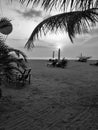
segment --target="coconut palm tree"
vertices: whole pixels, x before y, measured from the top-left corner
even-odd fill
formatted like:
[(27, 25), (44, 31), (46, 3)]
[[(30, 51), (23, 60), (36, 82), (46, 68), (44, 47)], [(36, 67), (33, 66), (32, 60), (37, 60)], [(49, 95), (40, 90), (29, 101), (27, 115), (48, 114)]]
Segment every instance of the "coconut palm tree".
[[(21, 71), (21, 69), (25, 69), (26, 67), (25, 61), (26, 63), (27, 59), (26, 61), (26, 55), (21, 51), (17, 49), (12, 48), (6, 45), (2, 37), (0, 35), (0, 73), (4, 73), (2, 74), (6, 76), (4, 77), (8, 76), (6, 77), (12, 77), (12, 74), (13, 76), (15, 70), (19, 71), (20, 73)], [(8, 19), (4, 17), (3, 19), (3, 16), (0, 20), (0, 32), (5, 35), (7, 35), (11, 33), (13, 28), (12, 23), (11, 25), (11, 20)], [(22, 58), (21, 59), (18, 57), (22, 56)], [(16, 54), (13, 54), (14, 53)]]
[(90, 27), (94, 26), (98, 20), (98, 0), (19, 0), (22, 4), (26, 3), (27, 5), (27, 6), (31, 4), (34, 5), (40, 5), (42, 7), (47, 11), (47, 10), (52, 11), (53, 8), (64, 11), (63, 12), (63, 13), (58, 14), (45, 19), (40, 23), (37, 26), (33, 31), (25, 46), (28, 48), (34, 46), (34, 41), (39, 38), (40, 34), (43, 33), (45, 35), (50, 31), (54, 32), (60, 29), (60, 30), (65, 31), (67, 32), (72, 43), (73, 41), (73, 39), (77, 33), (78, 34), (84, 33), (89, 31)]
[[(9, 78), (10, 79), (14, 77), (16, 71), (20, 73), (22, 73), (22, 69), (25, 69), (26, 67), (26, 61), (27, 63), (26, 55), (21, 51), (17, 49), (11, 48), (5, 44), (5, 43), (2, 37), (0, 36), (0, 86), (2, 82), (1, 82), (4, 78), (4, 81)], [(7, 35), (11, 33), (13, 28), (11, 23), (10, 20), (9, 20), (6, 18), (1, 18), (0, 21), (0, 33), (5, 34), (3, 35)], [(0, 99), (2, 96), (2, 91), (0, 87)], [(20, 58), (18, 57), (22, 56), (22, 58)], [(13, 54), (14, 53), (16, 54)]]
[[(3, 77), (5, 80), (9, 78), (10, 79), (12, 79), (14, 76), (16, 71), (20, 73), (22, 73), (22, 69), (23, 71), (26, 67), (25, 61), (26, 63), (27, 59), (26, 61), (26, 55), (22, 52), (19, 50), (12, 48), (8, 47), (4, 42), (5, 41), (0, 38), (0, 74), (4, 76)], [(20, 54), (23, 58), (20, 59), (19, 56), (20, 58)], [(15, 52), (15, 54), (11, 53), (14, 52)], [(1, 78), (2, 80), (2, 77)]]

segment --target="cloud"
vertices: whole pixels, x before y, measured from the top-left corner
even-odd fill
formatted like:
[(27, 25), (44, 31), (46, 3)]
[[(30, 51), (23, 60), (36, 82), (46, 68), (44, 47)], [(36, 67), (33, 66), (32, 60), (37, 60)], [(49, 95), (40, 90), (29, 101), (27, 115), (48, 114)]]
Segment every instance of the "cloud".
[(82, 40), (80, 41), (83, 41), (83, 45), (88, 46), (93, 46), (91, 47), (95, 46), (98, 47), (98, 28), (95, 28), (91, 30), (88, 34), (88, 35), (84, 41)]
[(50, 47), (55, 48), (56, 47), (56, 43), (55, 45), (52, 41), (41, 40), (37, 40), (35, 43), (35, 47), (39, 47), (48, 48), (52, 48)]
[(84, 45), (93, 46), (91, 47), (95, 46), (98, 47), (98, 37), (96, 36), (89, 38), (85, 43), (84, 41)]
[(32, 9), (21, 11), (18, 9), (15, 10), (17, 13), (23, 17), (28, 19), (35, 18), (40, 17), (38, 18), (42, 17), (42, 11), (38, 10), (36, 10), (32, 8)]

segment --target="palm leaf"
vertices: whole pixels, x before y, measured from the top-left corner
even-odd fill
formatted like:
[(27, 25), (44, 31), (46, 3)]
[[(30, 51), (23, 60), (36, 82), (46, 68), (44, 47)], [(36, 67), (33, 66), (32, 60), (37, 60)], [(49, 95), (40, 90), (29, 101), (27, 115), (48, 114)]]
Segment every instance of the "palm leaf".
[(27, 63), (27, 57), (24, 52), (21, 51), (17, 49), (11, 48), (7, 49), (10, 51), (8, 52), (15, 52), (18, 57), (20, 57), (20, 55), (23, 56), (24, 59)]
[(53, 16), (51, 16), (51, 17), (44, 20), (35, 28), (25, 46), (25, 47), (29, 48), (28, 49), (32, 47), (33, 45), (34, 47), (34, 40), (36, 40), (43, 31), (44, 35), (48, 34), (47, 33), (47, 32), (52, 31), (54, 32), (58, 30), (58, 29), (62, 29), (60, 30), (68, 32), (69, 37), (73, 43), (73, 36), (74, 38), (75, 34), (79, 34), (84, 32), (88, 32), (88, 28), (92, 25), (95, 25), (98, 20), (98, 14), (97, 9), (87, 9), (89, 10), (81, 11), (77, 11), (65, 13), (60, 14)]
[(27, 3), (27, 5), (31, 4), (32, 3), (34, 5), (38, 5), (38, 4), (42, 6), (42, 8), (43, 6), (45, 10), (49, 10), (50, 8), (50, 10), (54, 8), (53, 7), (58, 9), (58, 8), (66, 10), (64, 9), (67, 9), (69, 7), (71, 10), (73, 8), (78, 9), (76, 8), (84, 10), (83, 9), (85, 10), (86, 9), (94, 8), (98, 7), (98, 0), (20, 0), (21, 3), (24, 4), (22, 3)]
[(17, 72), (22, 73), (21, 69), (17, 68), (18, 67), (11, 65), (13, 64), (9, 64), (6, 66), (0, 66), (0, 70), (2, 68), (3, 71), (4, 69), (3, 73), (6, 73), (10, 75), (11, 76), (16, 72), (14, 71), (19, 71)]
[(26, 65), (24, 60), (22, 59), (20, 59), (14, 56), (14, 55), (8, 54), (10, 55), (6, 55), (6, 56), (2, 58), (4, 59), (3, 62), (0, 58), (0, 61), (5, 65), (10, 64), (14, 64), (12, 63), (16, 64), (12, 66), (18, 65), (16, 66), (19, 68), (20, 67), (24, 69), (26, 68)]
[[(10, 53), (11, 52), (15, 52), (18, 57), (22, 56), (27, 63), (27, 57), (24, 52), (21, 51), (17, 49), (11, 48), (5, 44), (4, 39), (3, 41), (2, 37), (0, 37), (0, 55), (1, 53), (6, 54)], [(4, 56), (5, 55), (3, 55), (3, 56)]]
[(8, 66), (3, 66), (1, 67), (3, 71), (3, 73), (5, 76), (5, 78), (9, 79), (7, 78), (11, 79), (14, 79), (15, 75), (16, 77), (16, 72), (21, 73), (22, 75), (22, 73), (21, 69), (20, 69), (16, 67), (11, 64), (6, 65)]

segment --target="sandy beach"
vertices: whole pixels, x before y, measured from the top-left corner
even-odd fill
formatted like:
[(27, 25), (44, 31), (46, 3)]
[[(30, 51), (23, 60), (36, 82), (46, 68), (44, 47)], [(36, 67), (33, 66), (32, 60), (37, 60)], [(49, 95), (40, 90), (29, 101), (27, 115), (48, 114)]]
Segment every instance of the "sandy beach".
[(29, 60), (28, 67), (31, 67), (32, 71), (31, 81), (30, 85), (28, 84), (24, 87), (19, 88), (15, 88), (13, 84), (13, 86), (2, 86), (3, 93), (3, 97), (0, 101), (0, 130), (98, 130), (98, 67), (94, 66), (92, 66), (89, 64), (95, 61), (89, 61), (86, 63), (79, 62), (73, 61), (69, 61), (67, 67), (63, 69), (62, 68), (48, 67), (47, 66), (48, 61), (46, 60)]

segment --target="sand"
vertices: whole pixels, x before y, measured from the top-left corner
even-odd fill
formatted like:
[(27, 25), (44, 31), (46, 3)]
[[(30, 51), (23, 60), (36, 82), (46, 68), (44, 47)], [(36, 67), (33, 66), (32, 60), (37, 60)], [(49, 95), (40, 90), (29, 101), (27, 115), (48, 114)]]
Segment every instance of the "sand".
[(28, 83), (25, 87), (18, 88), (16, 89), (14, 85), (9, 87), (10, 86), (2, 86), (3, 93), (3, 97), (0, 101), (0, 130), (98, 130), (98, 67), (89, 65), (91, 64), (90, 63), (94, 61), (88, 61), (87, 63), (83, 63), (74, 61), (69, 61), (67, 67), (63, 69), (61, 68), (57, 68), (47, 67), (47, 62), (49, 61), (43, 60), (30, 60), (28, 64), (28, 66), (32, 68), (32, 74), (30, 86)]

